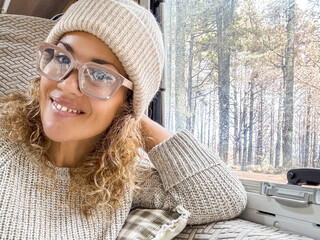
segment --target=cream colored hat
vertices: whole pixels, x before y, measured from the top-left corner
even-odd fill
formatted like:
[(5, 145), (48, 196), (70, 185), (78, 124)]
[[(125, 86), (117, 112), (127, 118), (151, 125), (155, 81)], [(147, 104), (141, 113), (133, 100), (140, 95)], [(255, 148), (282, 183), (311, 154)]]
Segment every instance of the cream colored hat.
[(94, 35), (100, 39), (111, 48), (122, 64), (129, 78), (133, 83), (133, 105), (134, 117), (138, 119), (140, 118), (157, 91), (160, 84), (164, 62), (164, 50), (162, 34), (157, 22), (151, 12), (140, 6), (132, 0), (80, 0), (71, 6), (56, 24), (45, 41), (56, 44), (65, 33), (75, 31), (82, 31), (90, 33)]

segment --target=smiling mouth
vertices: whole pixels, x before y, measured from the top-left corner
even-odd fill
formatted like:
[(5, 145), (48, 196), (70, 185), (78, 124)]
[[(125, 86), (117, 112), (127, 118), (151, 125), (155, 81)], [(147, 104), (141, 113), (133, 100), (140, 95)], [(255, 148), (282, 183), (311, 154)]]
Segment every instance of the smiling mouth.
[(63, 112), (74, 113), (75, 113), (79, 114), (84, 113), (78, 110), (69, 108), (65, 106), (61, 105), (57, 103), (52, 99), (51, 98), (52, 103), (55, 108), (56, 109)]

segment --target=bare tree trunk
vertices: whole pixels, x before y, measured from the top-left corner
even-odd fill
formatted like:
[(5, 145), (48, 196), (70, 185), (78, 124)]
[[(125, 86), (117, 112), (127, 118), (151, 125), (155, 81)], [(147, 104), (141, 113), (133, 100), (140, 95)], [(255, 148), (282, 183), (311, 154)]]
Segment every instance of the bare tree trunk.
[(271, 109), (270, 124), (270, 146), (269, 163), (270, 165), (274, 166), (274, 126), (275, 122), (274, 115), (274, 98), (272, 97)]
[(250, 97), (249, 116), (249, 138), (248, 153), (248, 157), (247, 164), (250, 165), (252, 164), (253, 152), (253, 124), (254, 98), (255, 79), (257, 77), (257, 73), (253, 73), (249, 83), (250, 85)]
[(312, 150), (313, 148), (312, 153), (313, 153), (312, 160), (312, 167), (316, 168), (317, 166), (317, 148), (318, 136), (317, 134), (315, 121), (313, 121), (313, 143)]
[(238, 107), (238, 95), (236, 87), (234, 87), (234, 104), (233, 102), (234, 108), (234, 140), (233, 157), (233, 165), (237, 165), (237, 163), (239, 156), (239, 130)]
[(205, 106), (203, 108), (203, 112), (204, 118), (203, 116), (204, 122), (203, 135), (204, 137), (202, 142), (205, 146), (205, 144), (207, 140), (207, 130), (208, 124), (207, 126), (208, 120), (208, 108), (206, 107), (208, 107), (205, 103)]
[(246, 98), (244, 98), (243, 109), (243, 115), (242, 120), (243, 118), (243, 153), (241, 169), (243, 171), (247, 171), (247, 133), (248, 127), (246, 121), (247, 116), (247, 111)]
[[(196, 114), (194, 114), (192, 115), (192, 119), (191, 123), (192, 121), (191, 133), (194, 134), (195, 132), (195, 120)], [(196, 113), (197, 105), (197, 98), (198, 100), (197, 93), (194, 99), (194, 111), (192, 112)]]
[(218, 7), (216, 14), (218, 46), (218, 80), (219, 110), (219, 154), (223, 161), (227, 162), (228, 158), (229, 138), (229, 110), (230, 106), (229, 102), (230, 84), (230, 60), (231, 52), (228, 40), (227, 31), (230, 26), (232, 22), (233, 14), (235, 6), (235, 0), (226, 0), (222, 2), (222, 6)]
[[(201, 124), (200, 135), (200, 139), (203, 144), (204, 141), (204, 121), (205, 123), (204, 118), (204, 112), (206, 111), (201, 111)], [(202, 105), (201, 108), (203, 107)]]
[(285, 51), (284, 60), (285, 63), (282, 69), (284, 78), (285, 90), (284, 105), (284, 119), (283, 117), (284, 122), (283, 127), (282, 134), (283, 166), (290, 166), (292, 163), (292, 153), (293, 131), (293, 97), (294, 75), (294, 12), (295, 0), (288, 0), (287, 17), (287, 27), (286, 25), (287, 33), (287, 43)]
[[(277, 125), (277, 134), (276, 145), (275, 162), (275, 167), (278, 167), (280, 165), (281, 147), (281, 141), (282, 123), (282, 117), (281, 119), (282, 113), (281, 115), (282, 111), (281, 112), (282, 106), (281, 95), (280, 93), (279, 100), (278, 118)], [(280, 91), (281, 93), (281, 89), (280, 87)]]
[(210, 91), (211, 91), (209, 95), (209, 104), (208, 102), (209, 108), (209, 112), (208, 117), (209, 115), (208, 124), (208, 129), (207, 127), (208, 134), (207, 145), (210, 149), (211, 143), (211, 135), (215, 133), (214, 132), (211, 128), (211, 125), (212, 119), (215, 114), (216, 113), (212, 112), (212, 107), (213, 103), (212, 105), (213, 99), (213, 88), (212, 90), (210, 86)]
[(306, 131), (305, 129), (306, 135), (305, 139), (304, 152), (304, 159), (303, 166), (306, 167), (307, 167), (309, 162), (310, 140), (310, 111), (311, 109), (310, 104), (311, 96), (309, 93), (308, 98), (308, 104), (306, 114)]
[(299, 116), (299, 148), (298, 146), (299, 152), (299, 164), (302, 164), (304, 156), (304, 149), (303, 144), (304, 146), (304, 141), (303, 139), (304, 133), (302, 129), (303, 129), (303, 124), (301, 118), (301, 113)]
[[(240, 119), (239, 124), (239, 130), (238, 134), (239, 138), (239, 159), (238, 161), (241, 166), (242, 166), (242, 158), (243, 154), (241, 153), (243, 153), (242, 142), (243, 123), (243, 113), (241, 101), (242, 97), (242, 93), (240, 91), (240, 95), (239, 97), (240, 101), (239, 108), (239, 115)], [(244, 102), (244, 99), (243, 100)]]
[(263, 149), (263, 108), (264, 94), (264, 90), (262, 85), (260, 85), (260, 100), (259, 104), (258, 121), (258, 130), (257, 137), (256, 156), (256, 164), (258, 165), (262, 165)]
[[(213, 92), (213, 102), (212, 100), (213, 106), (213, 116), (212, 118), (213, 126), (215, 126), (216, 118), (216, 92)], [(212, 142), (213, 148), (216, 152), (217, 148), (217, 143), (216, 134), (217, 128), (215, 127), (213, 127), (214, 131), (213, 129), (212, 136)]]
[[(199, 92), (195, 91), (194, 98), (194, 107), (193, 112), (196, 113), (197, 113), (197, 109), (198, 93)], [(195, 134), (195, 128), (196, 114), (194, 114), (193, 113), (192, 118), (191, 124), (192, 122), (191, 133), (194, 134)], [(199, 80), (199, 73), (196, 78), (196, 82), (198, 86)], [(198, 68), (199, 70), (201, 66), (201, 61), (199, 61)]]
[(301, 142), (302, 142), (301, 148), (302, 156), (300, 164), (303, 166), (305, 161), (305, 156), (306, 158), (305, 153), (305, 138), (306, 140), (305, 135), (304, 133), (302, 136)]
[(198, 119), (200, 115), (201, 118), (199, 108), (200, 101), (198, 99), (198, 93), (196, 93), (195, 100), (194, 111), (196, 114), (194, 115), (194, 119), (193, 121), (195, 126), (194, 129), (194, 134), (197, 134), (197, 138), (200, 139), (200, 129), (199, 129), (201, 125), (201, 121), (200, 124)]

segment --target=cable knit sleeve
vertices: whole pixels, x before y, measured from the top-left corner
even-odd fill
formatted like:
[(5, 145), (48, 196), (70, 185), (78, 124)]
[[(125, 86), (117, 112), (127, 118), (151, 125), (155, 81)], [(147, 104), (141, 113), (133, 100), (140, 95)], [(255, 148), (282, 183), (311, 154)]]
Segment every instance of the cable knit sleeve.
[(137, 192), (134, 197), (133, 202), (133, 207), (159, 208), (166, 209), (174, 209), (177, 205), (181, 205), (191, 213), (188, 224), (199, 224), (229, 219), (236, 217), (244, 210), (247, 199), (245, 190), (238, 178), (231, 168), (224, 163), (220, 158), (196, 141), (194, 137), (186, 130), (180, 132), (153, 148), (148, 154), (149, 158), (155, 169), (152, 169), (151, 175), (141, 186), (141, 191)]

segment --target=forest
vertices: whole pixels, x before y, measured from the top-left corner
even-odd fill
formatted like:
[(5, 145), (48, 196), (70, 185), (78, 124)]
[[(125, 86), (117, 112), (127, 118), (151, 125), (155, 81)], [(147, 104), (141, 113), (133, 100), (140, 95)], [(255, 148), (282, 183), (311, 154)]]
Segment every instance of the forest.
[(318, 0), (166, 0), (164, 32), (167, 55), (165, 74), (165, 123), (167, 128), (174, 132), (186, 128), (200, 141), (218, 154), (228, 165), (237, 166), (243, 171), (254, 169), (267, 173), (282, 173), (289, 168), (298, 167), (320, 167), (320, 108), (320, 4)]

